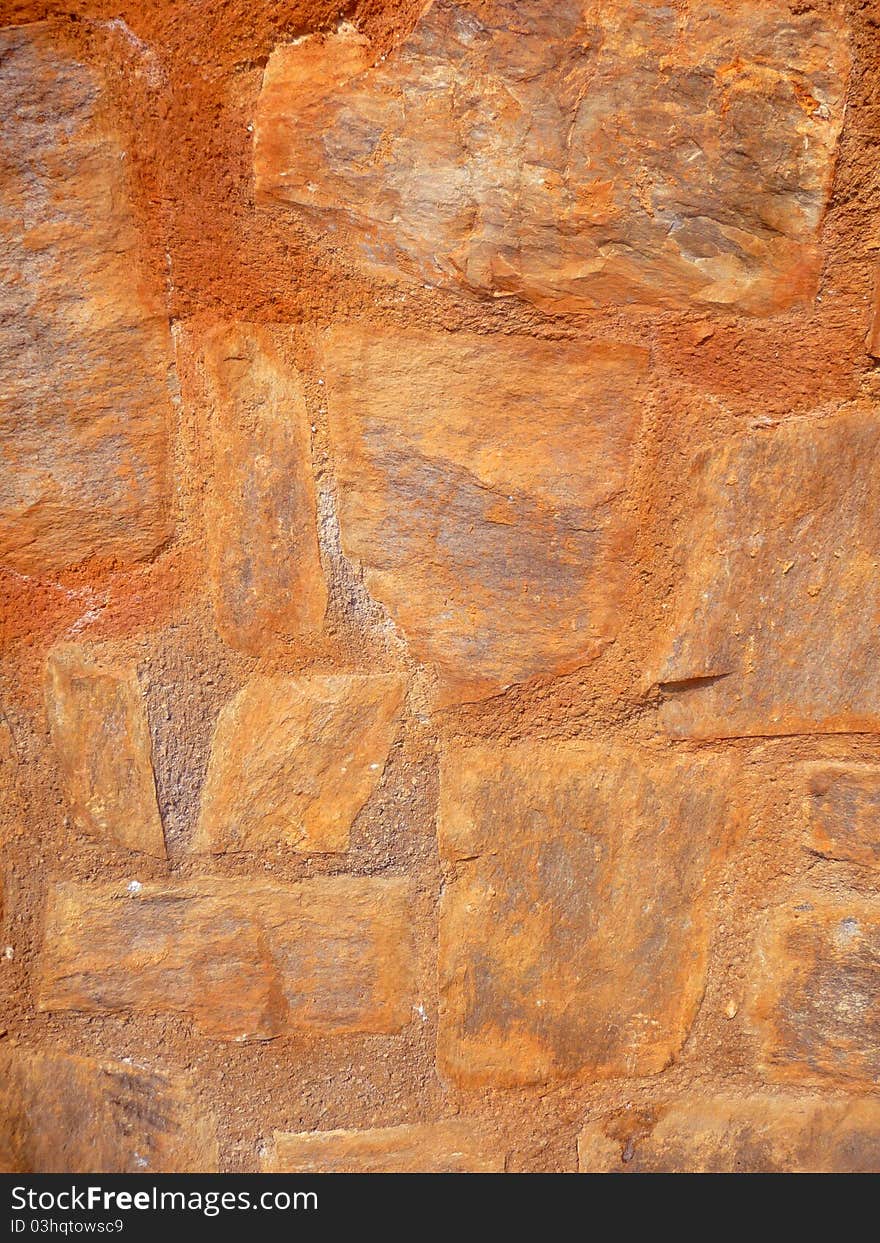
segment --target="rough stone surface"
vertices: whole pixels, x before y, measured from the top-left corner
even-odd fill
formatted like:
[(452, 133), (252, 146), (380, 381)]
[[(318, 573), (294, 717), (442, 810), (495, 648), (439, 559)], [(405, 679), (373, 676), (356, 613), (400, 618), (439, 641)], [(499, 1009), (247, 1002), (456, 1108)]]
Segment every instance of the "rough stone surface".
[(647, 1117), (636, 1111), (607, 1116), (584, 1127), (578, 1142), (580, 1172), (681, 1173), (880, 1173), (880, 1103), (875, 1100), (806, 1098), (760, 1093), (743, 1100), (722, 1095), (683, 1097)]
[(296, 678), (260, 677), (250, 682), (221, 712), (214, 738), (193, 850), (211, 852), (255, 850), (281, 841), (297, 851), (334, 852), (347, 850), (351, 824), (380, 782), (402, 708), (405, 686), (402, 676), (391, 674), (369, 676), (343, 675)]
[(219, 1158), (214, 1120), (202, 1113), (194, 1100), (189, 1083), (160, 1071), (116, 1062), (103, 1062), (46, 1049), (36, 1051), (8, 1043), (0, 1048), (0, 1173), (181, 1173), (217, 1171)]
[(495, 1145), (488, 1145), (470, 1121), (463, 1119), (452, 1119), (434, 1123), (401, 1126), (362, 1131), (342, 1130), (296, 1134), (275, 1132), (272, 1152), (264, 1162), (264, 1171), (286, 1173), (504, 1173), (504, 1156)]
[(54, 748), (74, 823), (81, 830), (124, 847), (162, 858), (166, 852), (152, 766), (150, 733), (135, 668), (99, 662), (80, 646), (68, 645), (53, 650), (47, 665), (47, 709)]
[(814, 851), (829, 858), (871, 866), (880, 864), (880, 766), (837, 763), (817, 763), (806, 766), (807, 792), (808, 846)]
[(210, 430), (213, 459), (213, 475), (206, 513), (211, 583), (218, 628), (231, 645), (256, 654), (276, 640), (307, 638), (321, 629), (327, 602), (327, 590), (318, 550), (315, 489), (310, 462), (310, 427), (299, 374), (280, 357), (268, 330), (257, 325), (237, 324), (217, 327), (204, 342), (204, 363), (211, 409)]
[(880, 1083), (880, 900), (856, 894), (829, 897), (808, 889), (791, 897), (770, 913), (759, 935), (751, 976), (750, 1020), (759, 1038), (761, 1061), (766, 1074), (776, 1080), (835, 1081), (851, 1085)]
[(600, 1076), (656, 1074), (671, 1063), (687, 1035), (703, 993), (714, 882), (740, 823), (723, 792), (733, 775), (723, 760), (643, 754), (627, 748), (596, 744), (530, 741), (508, 746), (454, 747), (445, 755), (441, 773), (440, 843), (442, 856), (454, 866), (441, 903), (439, 1065), (444, 1073), (468, 1085), (541, 1082), (585, 1072)]
[(215, 1039), (262, 1040), (300, 1028), (338, 1034), (353, 1032), (397, 1032), (409, 1021), (414, 997), (407, 881), (401, 878), (361, 878), (338, 876), (282, 885), (250, 879), (223, 881), (217, 878), (143, 885), (58, 883), (51, 888), (47, 909), (39, 1002), (42, 1009), (86, 1012), (167, 1011), (192, 1015), (199, 1030)]
[(645, 349), (610, 343), (575, 344), (441, 334), (362, 331), (350, 326), (329, 333), (325, 345), (330, 426), (341, 493), (340, 521), (344, 551), (364, 566), (367, 587), (388, 609), (419, 657), (438, 666), (446, 700), (479, 698), (536, 675), (567, 672), (593, 659), (614, 637), (629, 579), (628, 556), (632, 535), (623, 504), (631, 451), (640, 421), (635, 391), (648, 363)]
[(855, 408), (826, 419), (800, 418), (738, 438), (719, 450), (699, 454), (694, 465), (696, 488), (686, 531), (686, 561), (659, 676), (668, 693), (660, 716), (673, 737), (713, 737), (880, 730), (880, 635), (875, 620), (880, 610), (880, 582), (876, 570), (880, 549), (880, 477), (873, 466), (880, 447), (880, 420), (874, 410)]
[(483, 296), (521, 295), (548, 312), (579, 310), (605, 304), (663, 306), (704, 303), (768, 314), (813, 296), (819, 272), (818, 234), (830, 188), (843, 112), (849, 63), (844, 24), (809, 11), (794, 15), (784, 0), (695, 0), (663, 7), (650, 0), (473, 0), (469, 3), (434, 0), (407, 39), (379, 62), (367, 39), (351, 27), (276, 47), (266, 67), (256, 124), (255, 175), (259, 194), (306, 210), (324, 224), (352, 234), (359, 256), (374, 268), (406, 272), (424, 281), (461, 286)]
[(0, 142), (0, 412), (0, 562), (26, 574), (57, 570), (94, 556), (136, 561), (153, 553), (172, 533), (168, 434), (170, 353), (168, 327), (159, 298), (140, 265), (140, 245), (129, 197), (123, 137), (110, 112), (98, 71), (67, 56), (56, 40), (56, 26), (49, 22), (0, 31), (0, 99), (6, 122)]

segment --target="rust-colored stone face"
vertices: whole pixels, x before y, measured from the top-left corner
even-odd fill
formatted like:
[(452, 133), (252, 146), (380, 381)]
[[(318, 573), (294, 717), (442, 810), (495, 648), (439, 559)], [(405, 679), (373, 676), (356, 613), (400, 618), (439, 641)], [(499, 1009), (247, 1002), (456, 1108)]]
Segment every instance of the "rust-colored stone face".
[(614, 637), (627, 587), (632, 530), (623, 505), (631, 453), (640, 420), (635, 395), (648, 360), (641, 348), (605, 343), (578, 345), (457, 334), (379, 333), (350, 326), (330, 333), (325, 344), (330, 428), (340, 485), (340, 522), (345, 553), (364, 565), (368, 590), (386, 606), (419, 657), (439, 668), (442, 700), (477, 699), (532, 677), (568, 671), (592, 660)]
[(584, 1173), (630, 1172), (635, 1173), (875, 1173), (880, 1172), (880, 1103), (874, 1100), (808, 1098), (757, 1093), (743, 1099), (732, 1096), (687, 1096), (659, 1109), (656, 1117), (646, 1117), (635, 1111), (608, 1116), (585, 1126), (578, 1140), (579, 1168)]
[(734, 776), (727, 764), (599, 744), (532, 741), (516, 745), (453, 748), (443, 760), (439, 832), (442, 856), (453, 866), (441, 904), (439, 1064), (443, 1073), (466, 1085), (539, 1083), (587, 1072), (594, 1076), (650, 1075), (662, 1071), (676, 1056), (691, 1026), (704, 986), (713, 884), (738, 828), (739, 815), (722, 792)]
[(302, 386), (297, 372), (280, 358), (269, 330), (254, 324), (219, 325), (204, 343), (203, 359), (209, 394), (213, 475), (206, 510), (206, 527), (215, 613), (220, 633), (235, 647), (258, 654), (276, 641), (308, 638), (320, 630), (328, 599), (318, 546), (315, 490), (310, 461), (310, 430)]
[(402, 708), (405, 687), (403, 677), (392, 675), (340, 675), (297, 678), (265, 677), (254, 679), (224, 709), (218, 721), (193, 849), (202, 852), (247, 851), (283, 843), (300, 852), (336, 852), (348, 849), (351, 824), (380, 782)]
[(218, 1167), (218, 1148), (213, 1118), (203, 1114), (196, 1102), (189, 1083), (161, 1071), (68, 1055), (58, 1050), (33, 1050), (10, 1044), (0, 1047), (0, 1173), (167, 1173), (214, 1172)]
[(876, 573), (880, 547), (880, 476), (873, 467), (880, 447), (880, 419), (874, 409), (855, 408), (827, 418), (798, 418), (733, 440), (719, 450), (702, 452), (694, 462), (694, 495), (686, 530), (685, 566), (658, 676), (667, 693), (660, 717), (670, 736), (697, 738), (880, 730), (880, 579)]
[(342, 1130), (301, 1134), (275, 1133), (271, 1152), (263, 1164), (264, 1171), (286, 1173), (504, 1173), (504, 1156), (496, 1144), (488, 1144), (471, 1122), (465, 1119), (448, 1119), (440, 1122), (420, 1125), (408, 1125), (364, 1131)]
[(266, 199), (295, 205), (352, 240), (357, 254), (367, 265), (488, 296), (520, 295), (550, 314), (603, 306), (725, 306), (764, 316), (813, 296), (820, 268), (819, 230), (828, 197), (843, 116), (849, 60), (844, 21), (808, 11), (794, 14), (784, 0), (694, 0), (664, 7), (650, 0), (473, 0), (469, 3), (433, 0), (407, 39), (378, 62), (369, 42), (350, 26), (276, 47), (266, 67), (256, 122), (255, 171), (257, 190)]
[(111, 113), (98, 72), (64, 54), (51, 22), (0, 31), (0, 100), (6, 121), (0, 141), (0, 351), (3, 375), (0, 384), (0, 562), (24, 574), (54, 571), (94, 556), (134, 561), (152, 554), (172, 533), (168, 431), (170, 347), (168, 327), (155, 286), (140, 266), (140, 239), (129, 199), (125, 144)]
[(880, 900), (854, 893), (830, 897), (806, 889), (795, 894), (770, 913), (759, 937), (751, 969), (752, 989), (750, 1017), (760, 1042), (761, 1061), (765, 1072), (772, 1079), (870, 1086), (880, 1082)]
[(222, 1040), (265, 1040), (299, 1028), (328, 1033), (398, 1032), (409, 1020), (414, 999), (407, 882), (401, 878), (360, 878), (340, 876), (315, 879), (291, 885), (245, 880), (236, 884), (210, 879), (152, 884), (55, 884), (50, 894), (41, 967), (40, 1008), (91, 1013), (110, 1012), (163, 1011), (190, 1014), (203, 1034)]
[(806, 767), (805, 775), (807, 780), (806, 810), (808, 823), (808, 845), (811, 850), (828, 858), (870, 866), (880, 864), (880, 766), (837, 763), (816, 763)]
[(95, 660), (83, 648), (70, 644), (52, 651), (47, 668), (47, 709), (55, 752), (73, 819), (79, 829), (127, 849), (164, 858), (166, 853), (162, 824), (157, 804), (148, 724), (135, 670), (131, 667), (113, 667)]

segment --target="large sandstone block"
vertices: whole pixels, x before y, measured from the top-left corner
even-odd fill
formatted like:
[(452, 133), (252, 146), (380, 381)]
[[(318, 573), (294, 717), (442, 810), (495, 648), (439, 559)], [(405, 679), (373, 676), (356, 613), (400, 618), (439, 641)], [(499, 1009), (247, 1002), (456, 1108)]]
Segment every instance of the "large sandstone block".
[(300, 375), (280, 357), (269, 330), (257, 325), (235, 324), (217, 327), (204, 341), (203, 356), (210, 408), (210, 437), (213, 455), (213, 472), (206, 510), (211, 588), (219, 631), (234, 646), (256, 654), (273, 641), (307, 637), (320, 630), (327, 604), (327, 590), (318, 547), (315, 486), (311, 468), (310, 427)]
[(570, 671), (594, 658), (615, 635), (629, 582), (630, 529), (623, 504), (631, 455), (641, 416), (636, 390), (648, 367), (645, 349), (606, 342), (575, 344), (516, 338), (357, 329), (350, 325), (329, 332), (325, 344), (330, 430), (340, 491), (340, 522), (344, 552), (363, 565), (368, 591), (386, 606), (420, 659), (438, 666), (444, 700), (479, 698), (533, 677)]
[(435, 1123), (401, 1126), (360, 1131), (342, 1130), (298, 1134), (275, 1132), (271, 1152), (262, 1165), (265, 1172), (298, 1173), (504, 1173), (505, 1155), (494, 1145), (487, 1144), (471, 1121), (464, 1119), (450, 1119)]
[(594, 1076), (647, 1075), (661, 1071), (676, 1058), (692, 1023), (704, 989), (714, 884), (741, 823), (730, 796), (736, 773), (726, 761), (588, 743), (531, 741), (514, 744), (452, 747), (442, 759), (439, 832), (442, 856), (455, 866), (446, 883), (441, 906), (439, 1066), (445, 1074), (468, 1085), (538, 1083), (586, 1072)]
[(300, 852), (333, 852), (347, 850), (351, 825), (381, 780), (402, 709), (405, 687), (402, 676), (390, 674), (254, 678), (221, 711), (214, 738), (193, 850), (211, 853), (254, 850), (281, 842)]
[(129, 665), (115, 666), (97, 661), (79, 646), (69, 645), (53, 650), (47, 664), (47, 708), (52, 738), (72, 817), (78, 829), (132, 850), (164, 858), (166, 853), (162, 823), (157, 802), (149, 728), (135, 669)]
[(378, 61), (368, 41), (350, 26), (276, 47), (267, 63), (256, 117), (255, 176), (258, 195), (297, 207), (348, 237), (361, 260), (375, 271), (405, 272), (425, 282), (464, 287), (481, 296), (520, 295), (549, 313), (606, 305), (687, 306), (697, 301), (764, 315), (813, 297), (820, 268), (819, 232), (830, 189), (850, 64), (843, 16), (793, 11), (785, 0), (695, 0), (663, 7), (650, 0), (433, 0), (404, 42)]
[(762, 1067), (772, 1079), (798, 1081), (833, 1080), (849, 1084), (880, 1084), (880, 899), (852, 893), (828, 896), (805, 889), (770, 912), (759, 934), (751, 974), (750, 1020), (758, 1036)]
[(170, 340), (159, 294), (142, 266), (137, 224), (129, 197), (125, 145), (99, 76), (93, 68), (70, 58), (58, 42), (56, 26), (47, 22), (0, 31), (0, 102), (5, 120), (0, 145), (0, 369), (0, 432), (5, 450), (0, 460), (0, 560), (25, 574), (53, 571), (96, 555), (134, 561), (151, 555), (172, 533), (168, 431)]
[(684, 1097), (648, 1116), (637, 1111), (608, 1116), (587, 1125), (578, 1139), (580, 1172), (688, 1173), (880, 1173), (880, 1101), (868, 1099), (826, 1100), (758, 1093), (744, 1099), (725, 1095)]
[(33, 1051), (11, 1044), (0, 1045), (0, 1173), (170, 1173), (215, 1172), (218, 1167), (218, 1148), (213, 1118), (200, 1113), (187, 1082), (158, 1071), (110, 1061), (105, 1063), (52, 1050)]
[(842, 763), (816, 763), (805, 766), (807, 784), (806, 807), (808, 823), (808, 845), (815, 852), (829, 858), (870, 866), (880, 864), (880, 766)]
[(338, 1034), (353, 1032), (397, 1032), (409, 1021), (413, 1000), (413, 967), (407, 881), (402, 878), (361, 878), (338, 876), (285, 885), (251, 880), (206, 879), (143, 885), (58, 883), (49, 891), (38, 1000), (42, 1010), (175, 1012), (191, 1015), (202, 1033), (218, 1039), (263, 1040), (300, 1028)]
[(825, 419), (801, 418), (737, 438), (719, 449), (698, 454), (693, 466), (695, 485), (686, 532), (685, 567), (658, 676), (667, 693), (660, 718), (673, 737), (714, 737), (880, 730), (880, 579), (876, 571), (880, 548), (880, 476), (874, 467), (880, 446), (880, 421), (874, 411), (854, 408)]

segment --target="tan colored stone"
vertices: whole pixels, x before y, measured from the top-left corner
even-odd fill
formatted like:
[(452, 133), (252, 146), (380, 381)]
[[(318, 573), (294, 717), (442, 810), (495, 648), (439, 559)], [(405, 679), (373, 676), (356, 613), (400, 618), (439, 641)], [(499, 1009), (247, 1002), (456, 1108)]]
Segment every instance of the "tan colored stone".
[(307, 637), (321, 630), (327, 603), (327, 589), (319, 554), (315, 489), (310, 458), (310, 427), (300, 375), (280, 357), (269, 329), (251, 324), (231, 324), (216, 329), (205, 339), (203, 354), (211, 412), (210, 426), (214, 471), (206, 510), (211, 585), (218, 628), (230, 645), (255, 654), (274, 641)]
[(40, 1009), (88, 1012), (165, 1011), (191, 1015), (202, 1033), (218, 1039), (263, 1040), (300, 1028), (335, 1034), (358, 1032), (396, 1033), (410, 1020), (414, 995), (408, 883), (404, 878), (364, 878), (336, 876), (283, 885), (246, 878), (239, 880), (202, 879), (164, 884), (59, 882), (50, 891), (40, 972)]
[(0, 1173), (167, 1173), (216, 1172), (219, 1158), (214, 1119), (199, 1112), (188, 1083), (157, 1070), (113, 1062), (101, 1062), (52, 1050), (35, 1051), (11, 1044), (0, 1045)]
[(298, 1173), (504, 1173), (505, 1158), (495, 1145), (487, 1144), (469, 1119), (451, 1119), (429, 1124), (408, 1125), (370, 1130), (339, 1130), (298, 1134), (274, 1132), (272, 1151), (262, 1166), (265, 1172)]
[(880, 1173), (880, 1102), (874, 1100), (809, 1098), (761, 1093), (742, 1099), (725, 1095), (684, 1097), (658, 1109), (654, 1117), (635, 1111), (609, 1116), (586, 1125), (578, 1140), (580, 1172), (692, 1173)]
[(255, 850), (281, 842), (300, 852), (347, 851), (351, 825), (381, 780), (403, 704), (405, 684), (401, 675), (256, 677), (222, 709), (216, 729), (193, 850), (206, 852)]
[(142, 264), (136, 222), (129, 196), (125, 143), (96, 70), (71, 59), (58, 44), (55, 24), (46, 22), (0, 31), (0, 101), (6, 122), (0, 142), (2, 217), (0, 224), (0, 439), (0, 561), (25, 574), (54, 571), (97, 555), (131, 561), (148, 557), (171, 536), (168, 378), (171, 359), (168, 325), (158, 288), (152, 287)]
[(874, 360), (880, 360), (880, 267), (878, 267), (875, 278), (873, 303), (871, 313), (871, 318), (865, 342), (867, 352)]
[(805, 889), (770, 912), (759, 935), (751, 975), (750, 1021), (759, 1038), (761, 1063), (766, 1073), (775, 1080), (810, 1081), (830, 1079), (849, 1084), (880, 1084), (880, 899), (852, 893), (828, 896)]
[(623, 505), (630, 459), (640, 420), (637, 387), (648, 366), (645, 349), (604, 342), (573, 344), (520, 338), (360, 329), (350, 325), (329, 332), (325, 344), (330, 429), (340, 490), (340, 523), (345, 554), (363, 564), (368, 591), (386, 606), (419, 658), (438, 666), (444, 700), (480, 698), (532, 677), (568, 672), (594, 659), (615, 635), (630, 578), (631, 531)]
[(402, 43), (380, 59), (365, 37), (347, 25), (275, 48), (266, 66), (256, 119), (255, 178), (259, 196), (298, 207), (323, 227), (337, 229), (368, 268), (491, 296), (520, 295), (550, 314), (607, 305), (669, 306), (728, 305), (762, 316), (813, 297), (821, 264), (818, 235), (831, 185), (849, 74), (848, 34), (841, 14), (793, 13), (786, 0), (689, 0), (661, 7), (649, 0), (434, 0)]
[(440, 844), (442, 857), (456, 864), (444, 887), (440, 926), (440, 1019), (438, 1055), (441, 1072), (466, 1085), (511, 1085), (547, 1081), (583, 1073), (600, 1076), (653, 1075), (672, 1063), (688, 1034), (704, 989), (714, 883), (742, 821), (727, 797), (734, 773), (726, 758), (673, 755), (591, 743), (530, 741), (507, 745), (454, 746), (444, 755), (441, 772)]
[(96, 661), (80, 646), (70, 645), (53, 650), (47, 663), (47, 708), (53, 743), (74, 824), (82, 831), (111, 841), (126, 848), (164, 858), (166, 851), (153, 774), (151, 741), (144, 705), (133, 666), (112, 666)]
[(804, 767), (807, 784), (806, 806), (808, 823), (808, 846), (814, 851), (829, 858), (871, 866), (880, 863), (880, 766), (843, 763), (815, 763)]
[(698, 455), (693, 469), (697, 481), (686, 532), (685, 565), (658, 679), (667, 692), (660, 719), (671, 736), (707, 738), (747, 735), (880, 731), (880, 637), (875, 620), (880, 612), (880, 526), (880, 476), (874, 467), (880, 448), (880, 419), (870, 410), (851, 408), (827, 419), (799, 418), (735, 439), (722, 448)]

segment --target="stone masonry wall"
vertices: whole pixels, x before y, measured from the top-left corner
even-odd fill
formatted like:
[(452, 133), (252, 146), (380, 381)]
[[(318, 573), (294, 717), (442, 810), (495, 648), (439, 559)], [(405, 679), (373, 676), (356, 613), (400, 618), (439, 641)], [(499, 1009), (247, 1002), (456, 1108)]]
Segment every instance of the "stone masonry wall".
[(230, 0), (198, 5), (120, 0), (0, 0), (0, 625), (0, 1170), (863, 1170), (880, 1168), (880, 10), (874, 0)]

